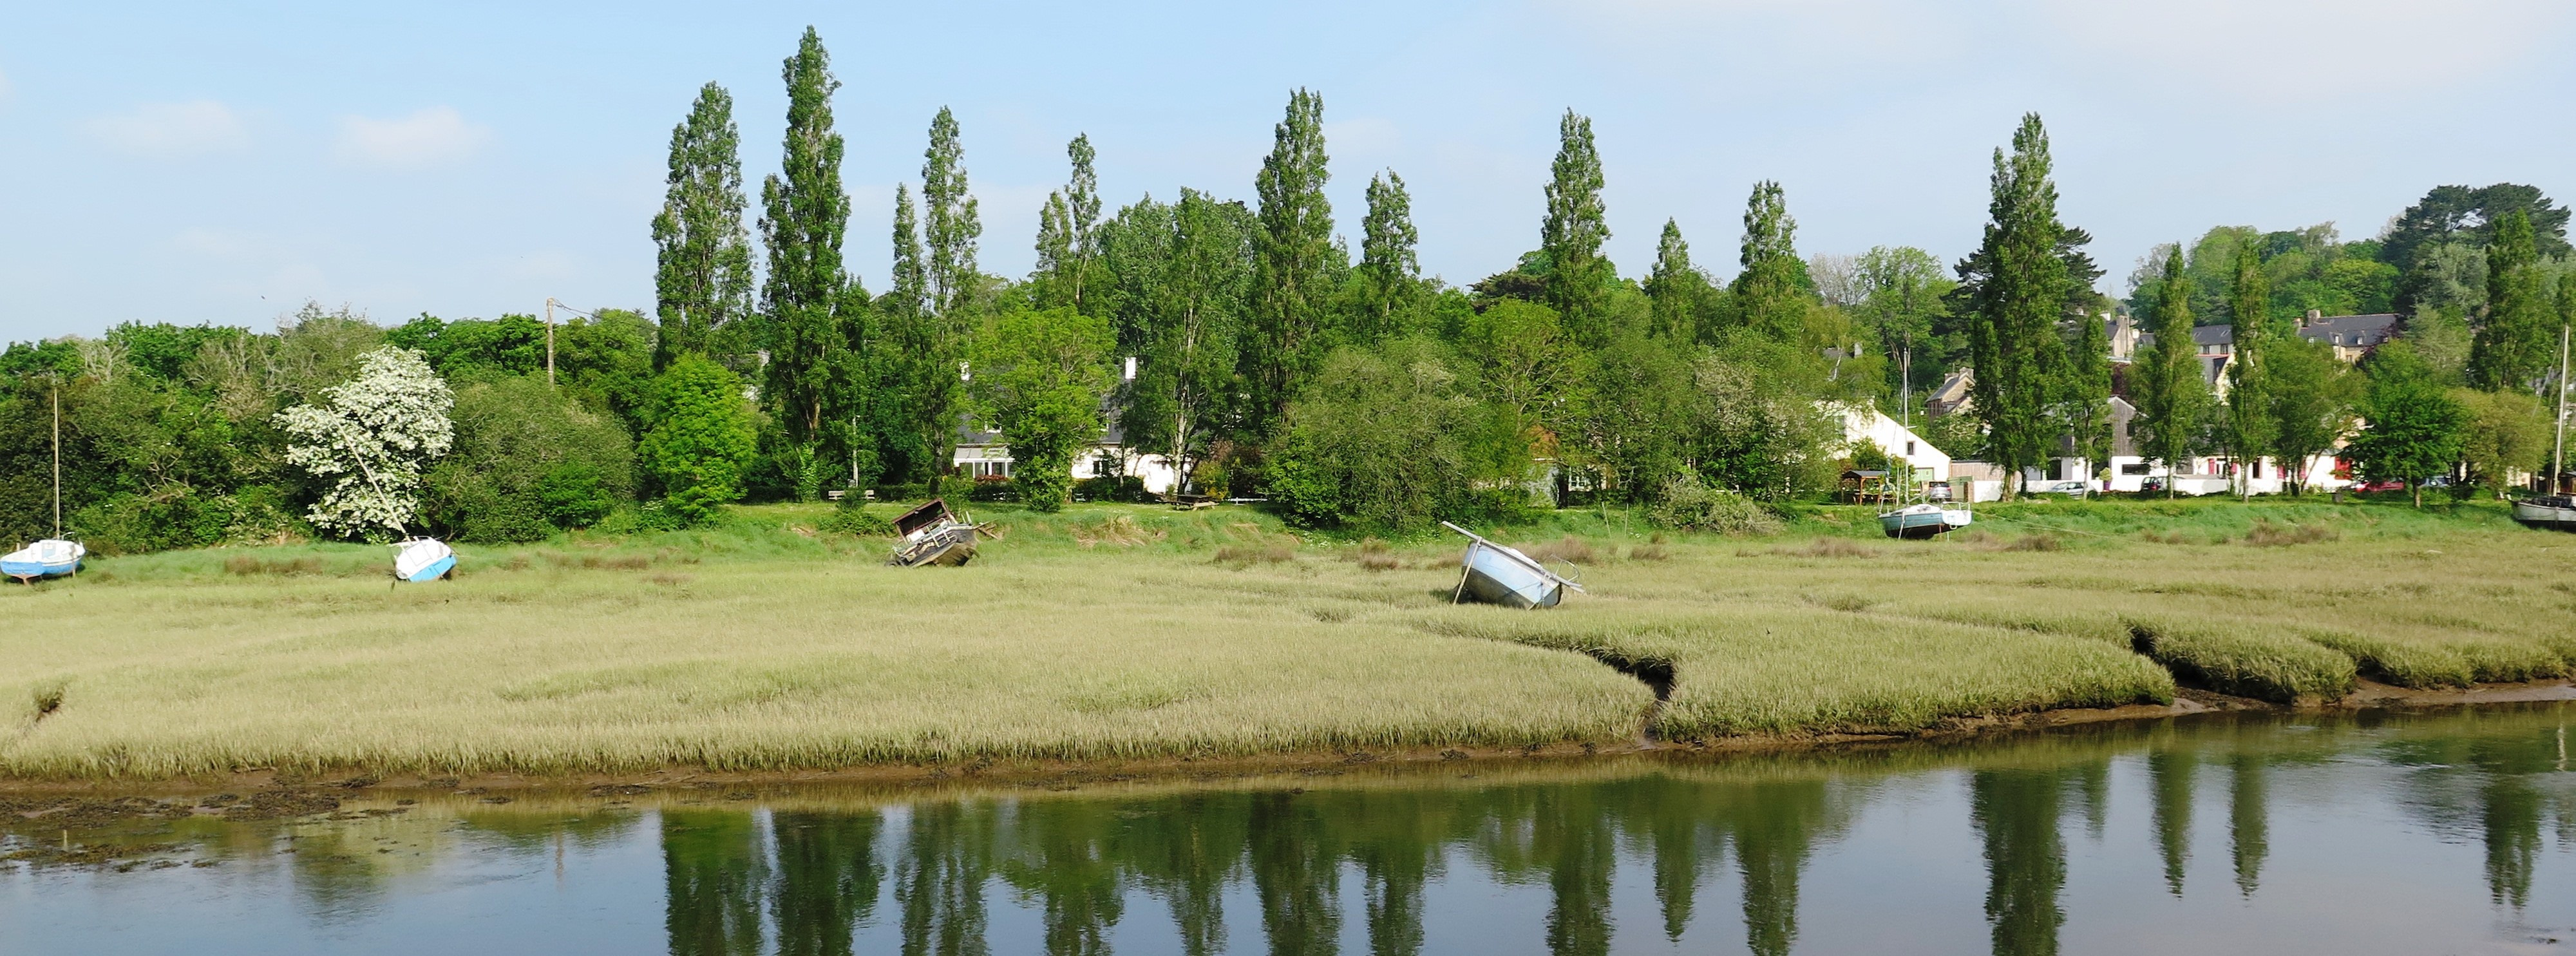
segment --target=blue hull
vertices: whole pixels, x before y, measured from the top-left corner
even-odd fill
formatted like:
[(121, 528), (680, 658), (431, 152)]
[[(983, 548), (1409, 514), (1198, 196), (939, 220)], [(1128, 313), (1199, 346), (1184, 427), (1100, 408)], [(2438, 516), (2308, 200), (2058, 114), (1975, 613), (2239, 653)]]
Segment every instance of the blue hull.
[(60, 576), (76, 572), (81, 567), (81, 561), (75, 560), (70, 562), (58, 563), (23, 562), (0, 562), (0, 575), (19, 578), (34, 578)]
[(456, 562), (454, 556), (450, 555), (428, 565), (419, 572), (405, 579), (413, 583), (424, 583), (436, 580), (453, 568)]

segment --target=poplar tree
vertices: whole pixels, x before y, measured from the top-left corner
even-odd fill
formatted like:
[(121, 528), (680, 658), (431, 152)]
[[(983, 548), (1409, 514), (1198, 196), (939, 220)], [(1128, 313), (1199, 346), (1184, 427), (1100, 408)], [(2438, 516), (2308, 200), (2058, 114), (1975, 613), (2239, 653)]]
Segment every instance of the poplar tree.
[(1748, 199), (1739, 256), (1741, 271), (1731, 286), (1742, 324), (1778, 342), (1796, 344), (1804, 338), (1807, 304), (1803, 287), (1804, 267), (1794, 248), (1796, 223), (1786, 209), (1784, 192), (1778, 181), (1758, 181)]
[(1990, 217), (1979, 250), (1960, 265), (1973, 376), (1974, 412), (1986, 426), (1986, 453), (2005, 471), (2009, 488), (2017, 492), (2023, 469), (2044, 459), (2062, 432), (2048, 412), (2067, 358), (2057, 321), (2072, 281), (2059, 247), (2066, 231), (2058, 219), (2047, 134), (2038, 114), (2026, 114), (2012, 138), (2011, 151), (1995, 150), (1990, 181)]
[(2227, 430), (2229, 454), (2238, 471), (2241, 497), (2250, 498), (2253, 467), (2272, 445), (2279, 431), (2271, 414), (2272, 384), (2266, 373), (2267, 356), (2275, 330), (2269, 327), (2269, 290), (2257, 250), (2249, 242), (2238, 247), (2229, 301), (2233, 356), (2227, 370), (2229, 384)]
[(1688, 245), (1675, 220), (1668, 218), (1659, 238), (1656, 259), (1643, 284), (1650, 303), (1650, 335), (1678, 342), (1690, 342), (1698, 337), (1700, 308), (1711, 290), (1709, 279), (1691, 260)]
[(2087, 460), (2089, 468), (2106, 469), (2113, 446), (2109, 400), (2112, 394), (2107, 333), (2102, 317), (2087, 311), (2078, 311), (2075, 341), (2069, 347), (2063, 391), (2064, 418), (2077, 456)]
[(893, 212), (891, 291), (877, 303), (890, 353), (878, 358), (878, 378), (895, 397), (892, 414), (897, 431), (883, 438), (901, 461), (895, 473), (922, 482), (937, 477), (951, 460), (959, 385), (956, 363), (964, 346), (931, 312), (931, 295), (914, 200), (907, 185), (899, 183)]
[(739, 158), (739, 134), (732, 116), (732, 97), (721, 85), (711, 82), (702, 87), (687, 117), (672, 130), (667, 166), (665, 205), (650, 224), (657, 248), (656, 312), (660, 328), (652, 361), (658, 371), (683, 352), (707, 352), (714, 330), (744, 317), (750, 310), (752, 279), (748, 232), (742, 221), (746, 208)]
[[(2494, 230), (2494, 239), (2487, 249), (2487, 309), (2472, 343), (2467, 369), (2469, 384), (2484, 391), (2500, 391), (2530, 388), (2554, 371), (2555, 344), (2548, 328), (2551, 308), (2537, 256), (2534, 231), (2528, 211), (2515, 209), (2503, 215)], [(2545, 386), (2535, 389), (2535, 394), (2545, 393)]]
[(981, 230), (977, 201), (970, 193), (958, 125), (950, 109), (944, 106), (932, 120), (922, 169), (924, 237), (928, 255), (928, 272), (931, 306), (944, 322), (962, 333), (965, 310), (981, 281), (976, 258)]
[(765, 213), (759, 225), (768, 253), (768, 274), (762, 297), (770, 327), (764, 398), (775, 410), (788, 438), (809, 451), (831, 404), (833, 369), (848, 340), (835, 307), (848, 290), (841, 255), (849, 205), (839, 177), (845, 142), (834, 130), (830, 98), (840, 85), (830, 72), (828, 55), (813, 28), (807, 27), (796, 53), (785, 61), (782, 71), (789, 99), (781, 174), (765, 178), (762, 191)]
[(1267, 435), (1317, 356), (1317, 333), (1344, 261), (1333, 240), (1332, 212), (1323, 189), (1329, 177), (1321, 118), (1323, 106), (1320, 94), (1300, 88), (1291, 94), (1283, 120), (1274, 128), (1274, 146), (1256, 177), (1257, 214), (1256, 263), (1253, 291), (1253, 346), (1245, 351), (1247, 384), (1252, 394), (1249, 424), (1257, 434)]
[(1099, 256), (1098, 228), (1100, 207), (1093, 164), (1096, 157), (1086, 135), (1079, 135), (1067, 145), (1073, 172), (1065, 189), (1051, 193), (1041, 211), (1036, 270), (1031, 277), (1036, 305), (1042, 309), (1065, 305), (1089, 315), (1097, 311), (1096, 305), (1085, 294)]
[(1365, 297), (1358, 326), (1352, 330), (1355, 341), (1369, 342), (1403, 333), (1421, 285), (1417, 253), (1418, 233), (1410, 217), (1409, 196), (1401, 177), (1390, 170), (1379, 176), (1373, 176), (1366, 193), (1369, 208), (1364, 221), (1362, 255), (1359, 269), (1364, 285)]
[(2173, 478), (2183, 473), (2205, 424), (2211, 394), (2198, 358), (2189, 301), (2193, 283), (2184, 273), (2179, 243), (2175, 254), (2167, 258), (2147, 330), (2154, 338), (2144, 355), (2131, 365), (2131, 384), (2137, 398), (2136, 428), (2142, 433), (2138, 446), (2144, 457), (2165, 463), (2168, 473), (2166, 488), (2169, 498), (2177, 495)]
[(1576, 342), (1588, 349), (1602, 348), (1610, 337), (1601, 303), (1615, 275), (1612, 264), (1601, 256), (1601, 247), (1609, 235), (1601, 193), (1606, 183), (1590, 120), (1568, 109), (1560, 120), (1560, 148), (1553, 161), (1551, 182), (1545, 188), (1546, 214), (1542, 224), (1541, 245), (1549, 264), (1544, 293), (1548, 304), (1556, 309)]

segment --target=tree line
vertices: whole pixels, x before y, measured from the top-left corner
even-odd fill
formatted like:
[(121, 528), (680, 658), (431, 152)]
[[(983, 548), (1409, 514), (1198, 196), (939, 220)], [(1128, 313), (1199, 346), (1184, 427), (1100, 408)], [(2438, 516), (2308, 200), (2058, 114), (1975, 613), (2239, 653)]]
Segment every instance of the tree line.
[[(2046, 127), (2029, 115), (1995, 153), (1988, 221), (1976, 250), (1953, 265), (1911, 246), (1804, 258), (1784, 188), (1765, 180), (1748, 193), (1731, 280), (1719, 281), (1668, 218), (1645, 275), (1625, 278), (1606, 256), (1605, 164), (1589, 118), (1563, 113), (1535, 247), (1506, 269), (1462, 286), (1421, 272), (1406, 180), (1392, 168), (1369, 173), (1356, 256), (1334, 219), (1321, 94), (1292, 92), (1246, 201), (1190, 186), (1112, 207), (1100, 196), (1089, 137), (1067, 143), (1067, 179), (1041, 206), (1033, 272), (1014, 280), (981, 269), (982, 227), (957, 117), (944, 107), (929, 121), (919, 180), (896, 188), (886, 286), (872, 293), (842, 253), (851, 218), (829, 52), (810, 28), (781, 67), (788, 98), (777, 172), (748, 187), (730, 92), (709, 82), (671, 133), (650, 310), (602, 309), (551, 327), (528, 315), (377, 326), (355, 312), (309, 306), (272, 332), (127, 323), (96, 339), (14, 344), (0, 359), (0, 521), (24, 537), (49, 520), (49, 400), (63, 400), (67, 504), (78, 530), (105, 553), (356, 531), (324, 517), (337, 480), (298, 459), (290, 409), (328, 408), (381, 349), (405, 351), (452, 394), (453, 447), (420, 463), (413, 527), (470, 540), (530, 540), (573, 527), (647, 528), (701, 523), (735, 500), (815, 500), (838, 488), (895, 496), (1005, 494), (1044, 510), (1087, 496), (1136, 496), (1132, 479), (1075, 480), (1073, 466), (1114, 421), (1126, 456), (1159, 455), (1193, 494), (1264, 498), (1303, 525), (1407, 532), (1441, 519), (1503, 518), (1553, 498), (1640, 505), (1676, 527), (1736, 528), (1766, 504), (1820, 495), (1846, 461), (1884, 461), (1884, 449), (1846, 447), (1833, 405), (1897, 407), (1939, 447), (2019, 472), (2067, 452), (2101, 464), (2112, 446), (2110, 396), (2131, 398), (2147, 457), (2171, 462), (2208, 452), (2291, 461), (2347, 437), (2371, 474), (2419, 481), (2467, 460), (2473, 477), (2528, 469), (2553, 320), (2576, 308), (2563, 231), (2568, 213), (2527, 187), (2437, 188), (2378, 239), (2339, 244), (2328, 227), (2283, 234), (2226, 228), (2143, 261), (2125, 303), (2100, 295), (2088, 232), (2060, 221)], [(2407, 339), (2352, 376), (2287, 326), (2302, 309), (2411, 309)], [(2189, 329), (2206, 320), (2233, 324), (2239, 352), (2223, 402), (2198, 375)], [(951, 467), (961, 432), (997, 431), (1015, 463), (1009, 482), (974, 482)], [(2145, 318), (2155, 345), (2131, 364), (2111, 363), (2100, 317), (2121, 307)], [(1926, 420), (1921, 399), (1949, 370), (1974, 369), (1974, 413)]]

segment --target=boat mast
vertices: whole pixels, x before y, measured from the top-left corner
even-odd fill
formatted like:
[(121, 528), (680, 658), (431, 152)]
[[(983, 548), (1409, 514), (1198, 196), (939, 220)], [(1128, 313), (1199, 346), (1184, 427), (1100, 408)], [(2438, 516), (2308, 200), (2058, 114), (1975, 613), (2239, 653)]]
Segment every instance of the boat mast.
[(62, 539), (62, 379), (54, 379), (54, 539)]
[(2558, 378), (2555, 444), (2553, 454), (2553, 465), (2545, 494), (2558, 495), (2565, 470), (2564, 458), (2568, 384), (2570, 327), (2562, 322), (2562, 344), (2561, 365)]

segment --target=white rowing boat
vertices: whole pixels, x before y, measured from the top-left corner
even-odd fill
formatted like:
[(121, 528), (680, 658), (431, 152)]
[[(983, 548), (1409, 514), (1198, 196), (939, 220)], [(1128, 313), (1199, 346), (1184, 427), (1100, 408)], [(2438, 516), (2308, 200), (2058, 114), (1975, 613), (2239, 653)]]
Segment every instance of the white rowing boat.
[(395, 574), (400, 580), (413, 583), (422, 583), (438, 579), (451, 571), (456, 564), (456, 556), (451, 548), (438, 540), (430, 538), (414, 538), (396, 544)]
[(1470, 599), (1521, 609), (1552, 607), (1561, 602), (1565, 590), (1583, 591), (1582, 586), (1555, 573), (1516, 549), (1490, 541), (1454, 524), (1442, 522), (1444, 526), (1471, 539), (1462, 561), (1462, 579), (1453, 597), (1453, 604)]

